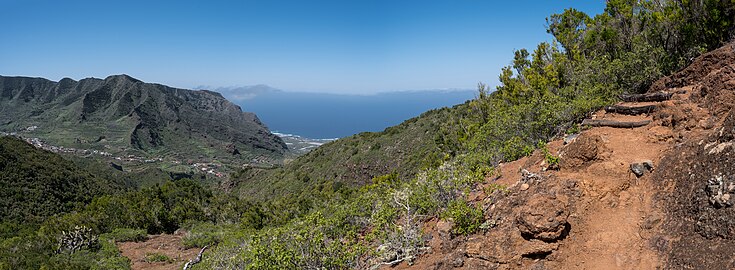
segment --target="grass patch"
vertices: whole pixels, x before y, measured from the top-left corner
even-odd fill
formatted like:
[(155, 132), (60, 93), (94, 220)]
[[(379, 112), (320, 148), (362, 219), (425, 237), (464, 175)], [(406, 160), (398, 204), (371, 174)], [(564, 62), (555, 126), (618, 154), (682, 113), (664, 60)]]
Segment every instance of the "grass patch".
[(155, 252), (156, 253), (147, 253), (145, 257), (145, 261), (149, 263), (159, 262), (172, 263), (174, 260), (171, 258), (164, 254)]
[(139, 242), (147, 240), (147, 235), (146, 230), (142, 229), (119, 228), (114, 230), (106, 235), (110, 238), (117, 242)]
[(191, 227), (183, 238), (182, 243), (185, 248), (200, 248), (209, 245), (214, 245), (222, 242), (227, 238), (229, 233), (236, 231), (238, 229), (236, 225), (216, 225), (210, 222), (204, 222), (200, 223), (197, 223), (191, 226)]

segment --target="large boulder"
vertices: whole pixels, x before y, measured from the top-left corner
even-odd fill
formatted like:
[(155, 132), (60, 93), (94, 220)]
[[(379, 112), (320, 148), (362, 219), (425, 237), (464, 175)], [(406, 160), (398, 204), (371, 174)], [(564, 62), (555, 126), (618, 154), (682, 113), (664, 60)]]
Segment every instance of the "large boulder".
[(599, 135), (590, 135), (583, 133), (566, 146), (560, 155), (560, 167), (563, 169), (570, 169), (579, 168), (587, 165), (596, 160), (604, 159), (605, 155), (611, 151), (605, 146), (604, 139)]
[(569, 224), (567, 220), (569, 216), (569, 212), (567, 203), (546, 194), (534, 194), (528, 201), (519, 213), (517, 217), (518, 228), (524, 237), (530, 239), (537, 239), (548, 242), (556, 241), (564, 237), (569, 228)]

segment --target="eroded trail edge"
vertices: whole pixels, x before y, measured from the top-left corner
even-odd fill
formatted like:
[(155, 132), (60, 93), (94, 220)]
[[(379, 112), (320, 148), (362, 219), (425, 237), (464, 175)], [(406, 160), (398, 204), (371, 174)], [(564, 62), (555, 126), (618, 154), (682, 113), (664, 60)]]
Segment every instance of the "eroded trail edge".
[[(431, 252), (423, 256), (412, 266), (401, 264), (395, 268), (436, 269), (626, 269), (735, 268), (735, 209), (735, 120), (735, 52), (731, 44), (700, 57), (683, 71), (655, 82), (646, 95), (657, 99), (627, 98), (610, 109), (597, 111), (586, 123), (614, 123), (607, 125), (590, 127), (578, 134), (550, 142), (548, 146), (550, 153), (559, 156), (558, 170), (550, 170), (541, 151), (517, 161), (501, 164), (497, 173), (472, 191), (469, 199), (484, 209), (488, 228), (469, 237), (450, 235), (451, 223), (443, 220), (432, 220), (424, 229), (431, 237)], [(507, 185), (507, 191), (491, 188), (498, 185)], [(644, 108), (633, 113), (628, 108)], [(641, 123), (635, 126), (615, 123)]]

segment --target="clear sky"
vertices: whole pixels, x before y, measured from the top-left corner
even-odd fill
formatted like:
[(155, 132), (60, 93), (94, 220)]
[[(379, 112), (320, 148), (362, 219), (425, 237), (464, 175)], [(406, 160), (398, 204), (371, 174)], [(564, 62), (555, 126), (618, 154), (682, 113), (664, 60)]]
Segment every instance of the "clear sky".
[(479, 81), (495, 85), (501, 67), (509, 64), (514, 49), (529, 48), (551, 37), (545, 31), (545, 17), (572, 6), (591, 15), (602, 12), (605, 1), (518, 0), (514, 1), (462, 0), (433, 1), (425, 0), (363, 0), (319, 1), (315, 0), (221, 1), (80, 1), (0, 0), (0, 75), (44, 77), (49, 79), (99, 77), (124, 73), (148, 82), (156, 82), (189, 89), (199, 85), (220, 86), (266, 84), (283, 90), (342, 93), (365, 93), (406, 90), (457, 88), (472, 89)]

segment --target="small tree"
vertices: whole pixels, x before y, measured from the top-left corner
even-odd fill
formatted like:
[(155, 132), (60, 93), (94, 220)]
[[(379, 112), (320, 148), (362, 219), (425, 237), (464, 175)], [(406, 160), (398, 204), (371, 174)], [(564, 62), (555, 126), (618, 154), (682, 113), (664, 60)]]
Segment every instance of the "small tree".
[(378, 252), (382, 253), (381, 256), (382, 264), (393, 265), (406, 260), (410, 265), (419, 253), (420, 254), (424, 249), (424, 239), (421, 230), (421, 224), (420, 215), (417, 214), (416, 207), (412, 206), (410, 198), (411, 198), (411, 189), (406, 188), (392, 193), (392, 206), (398, 208), (401, 213), (401, 217), (390, 226), (388, 235), (383, 245), (380, 246)]

